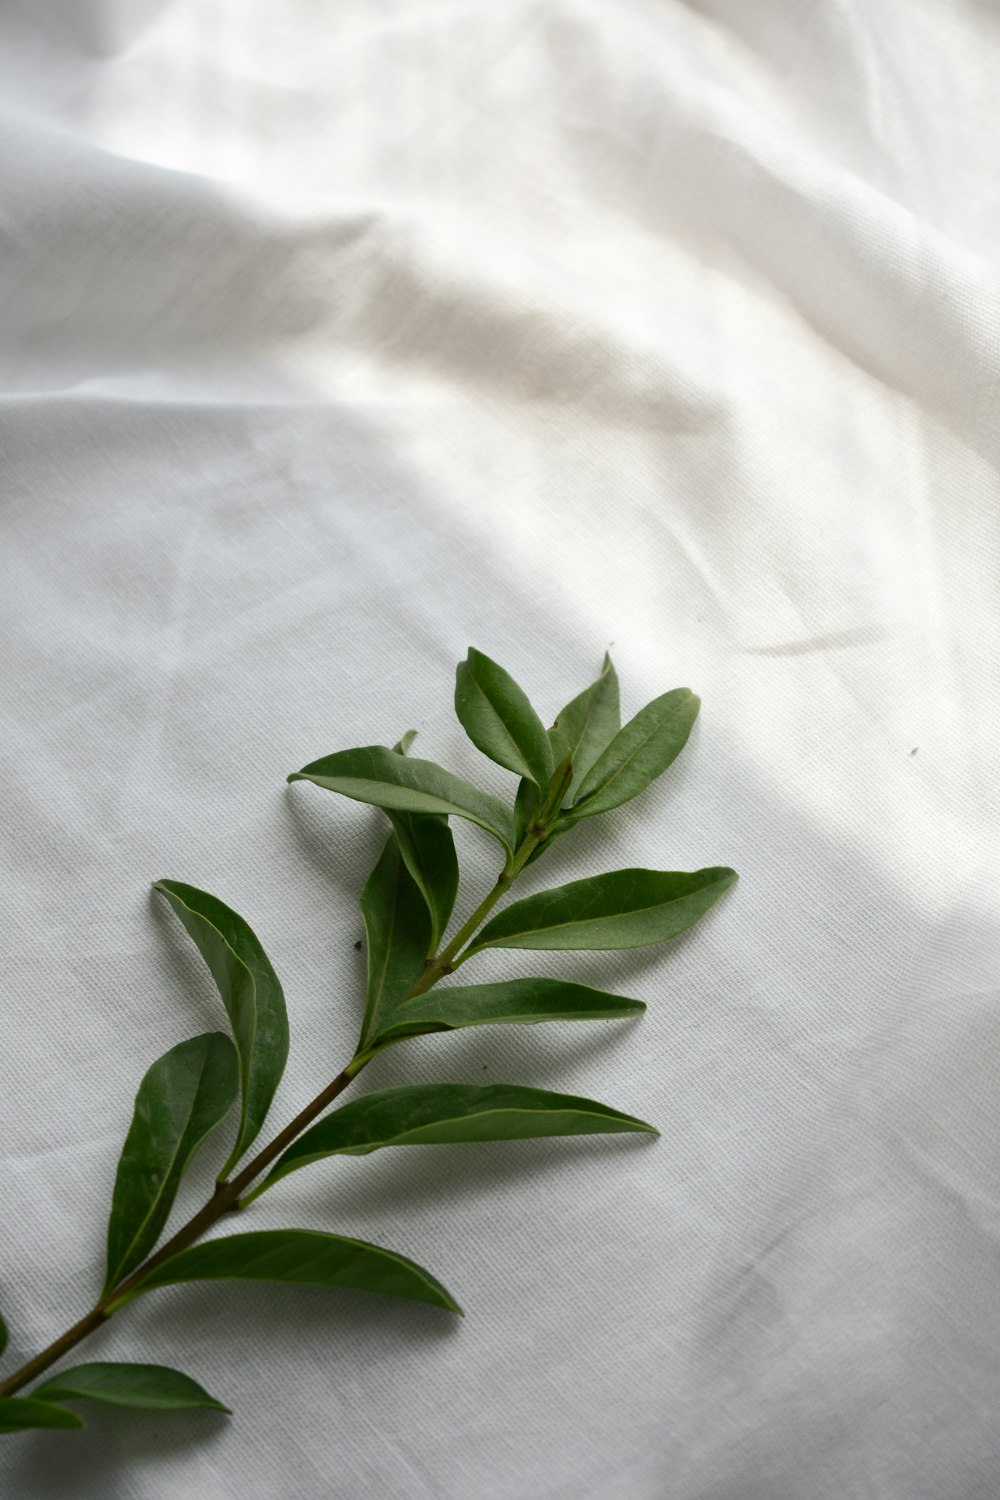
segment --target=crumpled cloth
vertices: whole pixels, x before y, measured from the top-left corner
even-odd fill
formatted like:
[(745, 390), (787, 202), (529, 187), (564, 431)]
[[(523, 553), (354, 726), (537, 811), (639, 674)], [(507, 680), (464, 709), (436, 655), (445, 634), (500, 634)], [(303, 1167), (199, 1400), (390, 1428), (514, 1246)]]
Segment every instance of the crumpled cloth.
[[(452, 670), (470, 643), (506, 664), (548, 719), (614, 654), (629, 715), (666, 688), (689, 683), (705, 706), (684, 756), (642, 799), (562, 841), (526, 878), (526, 890), (621, 866), (738, 868), (742, 881), (697, 928), (674, 944), (620, 955), (500, 955), (478, 975), (559, 973), (646, 999), (641, 1022), (480, 1030), (396, 1049), (365, 1074), (364, 1088), (415, 1081), (512, 1081), (598, 1097), (655, 1123), (662, 1136), (402, 1150), (312, 1166), (254, 1206), (252, 1223), (336, 1229), (407, 1253), (445, 1281), (468, 1316), (315, 1289), (176, 1287), (133, 1305), (75, 1356), (175, 1364), (235, 1409), (234, 1418), (91, 1412), (88, 1431), (0, 1439), (1, 1493), (80, 1500), (244, 1500), (993, 1500), (1000, 1491), (1000, 978), (997, 727), (1000, 21), (990, 0), (691, 0), (510, 0), (505, 4), (282, 0), (11, 0), (0, 16), (0, 675), (4, 710), (0, 951), (5, 993), (0, 1306), (12, 1329), (5, 1371), (56, 1336), (97, 1294), (114, 1167), (141, 1074), (168, 1045), (226, 1021), (197, 953), (148, 883), (167, 876), (211, 890), (251, 921), (286, 985), (294, 1044), (272, 1120), (287, 1120), (349, 1057), (362, 1007), (357, 897), (386, 832), (380, 813), (283, 778), (315, 756), (420, 730), (416, 750), (508, 797), (515, 783), (468, 744), (451, 712)], [(489, 840), (460, 827), (467, 913), (496, 874)], [(206, 1150), (176, 1208), (193, 1211), (219, 1159)]]

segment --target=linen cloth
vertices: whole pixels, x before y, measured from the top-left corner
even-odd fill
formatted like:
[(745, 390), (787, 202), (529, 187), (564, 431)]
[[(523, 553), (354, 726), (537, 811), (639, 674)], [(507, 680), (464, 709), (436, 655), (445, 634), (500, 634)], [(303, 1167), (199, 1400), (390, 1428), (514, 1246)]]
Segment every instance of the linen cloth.
[[(148, 885), (164, 875), (213, 891), (252, 923), (285, 983), (293, 1047), (272, 1120), (287, 1120), (349, 1057), (361, 1009), (358, 893), (385, 834), (381, 814), (283, 778), (315, 756), (419, 729), (418, 751), (507, 796), (515, 784), (467, 743), (450, 709), (453, 667), (471, 642), (509, 666), (547, 719), (592, 677), (611, 644), (629, 713), (682, 682), (703, 694), (703, 716), (683, 757), (641, 800), (563, 841), (525, 880), (529, 890), (616, 866), (738, 868), (741, 884), (678, 943), (622, 955), (505, 955), (478, 974), (561, 973), (647, 999), (641, 1023), (480, 1030), (398, 1048), (365, 1073), (363, 1088), (420, 1080), (518, 1082), (599, 1097), (657, 1124), (662, 1138), (434, 1148), (314, 1165), (254, 1206), (253, 1225), (329, 1228), (399, 1249), (441, 1276), (468, 1316), (314, 1289), (178, 1287), (134, 1305), (75, 1355), (175, 1364), (235, 1409), (234, 1418), (90, 1412), (87, 1432), (3, 1438), (0, 1493), (81, 1500), (328, 1500), (994, 1500), (1000, 1485), (1000, 1027), (997, 839), (998, 319), (1000, 11), (988, 0), (506, 0), (337, 0), (8, 0), (0, 13), (0, 378), (3, 766), (0, 1304), (12, 1330), (5, 1371), (57, 1335), (97, 1294), (113, 1172), (140, 1076), (167, 1046), (225, 1020), (196, 952)], [(495, 874), (488, 840), (460, 827), (467, 912)], [(204, 1195), (219, 1153), (205, 1151), (174, 1220)]]

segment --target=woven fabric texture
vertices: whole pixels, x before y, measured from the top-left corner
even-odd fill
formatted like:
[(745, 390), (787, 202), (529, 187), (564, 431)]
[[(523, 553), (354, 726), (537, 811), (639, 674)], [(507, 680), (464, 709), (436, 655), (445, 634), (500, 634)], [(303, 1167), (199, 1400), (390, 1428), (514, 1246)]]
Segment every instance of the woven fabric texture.
[[(161, 1051), (225, 1020), (198, 955), (149, 882), (167, 876), (211, 890), (250, 920), (285, 983), (293, 1044), (273, 1120), (287, 1120), (348, 1058), (361, 1011), (360, 890), (385, 834), (379, 813), (283, 778), (310, 758), (418, 729), (422, 753), (506, 796), (516, 783), (468, 744), (450, 708), (454, 666), (470, 643), (505, 663), (549, 716), (614, 653), (629, 715), (665, 689), (689, 683), (705, 706), (685, 755), (642, 799), (562, 842), (525, 880), (531, 890), (616, 866), (735, 866), (742, 881), (695, 931), (672, 945), (617, 955), (499, 955), (479, 975), (561, 973), (647, 999), (641, 1022), (478, 1030), (396, 1049), (364, 1075), (363, 1088), (413, 1081), (510, 1081), (594, 1096), (655, 1122), (662, 1137), (405, 1150), (312, 1166), (254, 1205), (253, 1223), (336, 1229), (399, 1249), (440, 1275), (468, 1316), (319, 1290), (204, 1286), (160, 1291), (113, 1320), (79, 1355), (176, 1364), (236, 1410), (233, 1419), (92, 1412), (88, 1431), (0, 1438), (0, 1493), (32, 1500), (995, 1500), (1000, 1483), (1000, 938), (997, 921), (1000, 213), (996, 166), (1000, 17), (991, 0), (450, 0), (140, 0), (12, 0), (0, 10), (0, 566), (2, 1105), (0, 1292), (11, 1369), (87, 1309), (100, 1284), (110, 1190), (138, 1079)], [(467, 911), (496, 874), (489, 839), (460, 828)], [(182, 1191), (177, 1214), (196, 1207), (216, 1164), (207, 1153)]]

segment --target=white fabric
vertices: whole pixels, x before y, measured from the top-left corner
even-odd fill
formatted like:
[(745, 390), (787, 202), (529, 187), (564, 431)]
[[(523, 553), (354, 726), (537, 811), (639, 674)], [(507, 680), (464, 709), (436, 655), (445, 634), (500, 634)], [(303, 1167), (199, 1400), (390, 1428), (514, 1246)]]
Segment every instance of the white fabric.
[[(0, 1439), (0, 1492), (12, 1497), (387, 1500), (992, 1500), (1000, 1490), (1000, 1050), (997, 815), (998, 95), (1000, 20), (992, 0), (506, 0), (336, 0), (8, 0), (0, 13), (0, 377), (3, 767), (0, 1303), (13, 1331), (5, 1371), (58, 1334), (95, 1296), (113, 1171), (139, 1077), (166, 1046), (223, 1020), (196, 953), (147, 884), (165, 874), (212, 890), (252, 922), (285, 981), (294, 1045), (273, 1118), (287, 1119), (346, 1058), (359, 1013), (358, 892), (381, 840), (379, 814), (282, 778), (311, 757), (419, 728), (423, 753), (508, 794), (513, 780), (477, 757), (451, 714), (452, 669), (470, 642), (505, 662), (547, 715), (585, 684), (612, 642), (629, 711), (683, 681), (702, 692), (704, 714), (685, 756), (642, 801), (566, 841), (528, 879), (534, 887), (625, 864), (683, 868), (731, 862), (743, 881), (693, 934), (628, 956), (504, 957), (479, 973), (566, 973), (648, 999), (641, 1024), (485, 1030), (399, 1049), (365, 1074), (366, 1088), (417, 1079), (509, 1080), (598, 1096), (657, 1123), (661, 1139), (428, 1149), (316, 1166), (255, 1206), (252, 1222), (332, 1228), (399, 1248), (439, 1274), (468, 1316), (314, 1290), (177, 1288), (130, 1308), (77, 1355), (176, 1363), (236, 1409), (233, 1420), (92, 1413), (88, 1432)], [(489, 842), (462, 828), (466, 911), (491, 877)], [(214, 1165), (208, 1152), (178, 1209), (195, 1207)]]

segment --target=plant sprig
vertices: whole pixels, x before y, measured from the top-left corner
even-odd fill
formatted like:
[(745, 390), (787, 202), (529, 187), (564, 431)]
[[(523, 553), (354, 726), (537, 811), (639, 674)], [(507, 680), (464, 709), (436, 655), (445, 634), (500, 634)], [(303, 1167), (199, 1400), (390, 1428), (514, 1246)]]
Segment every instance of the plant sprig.
[[(257, 937), (239, 915), (204, 890), (168, 879), (155, 882), (201, 953), (219, 991), (232, 1033), (208, 1032), (173, 1047), (153, 1063), (140, 1084), (113, 1191), (103, 1291), (87, 1315), (0, 1384), (0, 1432), (85, 1425), (67, 1402), (87, 1401), (157, 1410), (189, 1408), (228, 1410), (190, 1377), (161, 1365), (99, 1361), (66, 1369), (19, 1395), (133, 1299), (167, 1285), (211, 1279), (299, 1283), (373, 1291), (462, 1312), (452, 1295), (432, 1274), (396, 1251), (337, 1234), (296, 1228), (232, 1233), (198, 1243), (227, 1213), (244, 1210), (288, 1174), (335, 1155), (363, 1155), (386, 1147), (608, 1133), (657, 1133), (653, 1126), (598, 1101), (512, 1084), (423, 1084), (377, 1090), (326, 1113), (338, 1096), (379, 1053), (411, 1038), (482, 1025), (635, 1017), (645, 1004), (573, 981), (543, 978), (437, 986), (486, 949), (623, 949), (670, 940), (697, 921), (738, 877), (729, 868), (713, 867), (690, 873), (628, 869), (587, 877), (516, 901), (491, 915), (525, 868), (583, 820), (612, 810), (641, 793), (682, 751), (698, 713), (699, 699), (686, 688), (664, 693), (621, 727), (618, 680), (609, 656), (595, 682), (568, 703), (548, 731), (515, 680), (492, 659), (472, 649), (457, 670), (455, 709), (476, 748), (520, 779), (512, 807), (436, 764), (408, 755), (413, 730), (395, 744), (342, 750), (310, 763), (287, 779), (305, 781), (385, 810), (392, 829), (360, 899), (367, 940), (366, 996), (356, 1050), (344, 1068), (284, 1129), (246, 1161), (266, 1119), (289, 1053), (288, 1021), (282, 987)], [(448, 940), (461, 875), (451, 829), (452, 816), (476, 823), (498, 841), (504, 858), (496, 884)], [(192, 1157), (238, 1108), (237, 1133), (210, 1200), (161, 1244), (178, 1188)], [(0, 1355), (7, 1328), (0, 1317)]]

